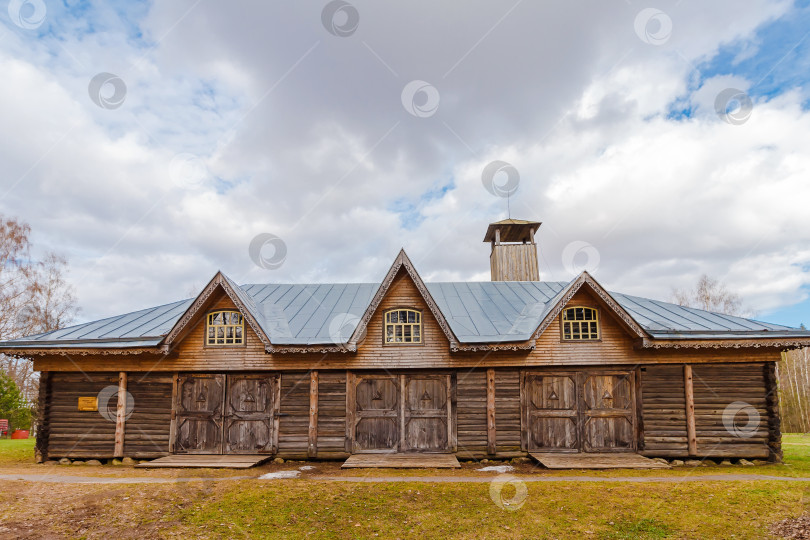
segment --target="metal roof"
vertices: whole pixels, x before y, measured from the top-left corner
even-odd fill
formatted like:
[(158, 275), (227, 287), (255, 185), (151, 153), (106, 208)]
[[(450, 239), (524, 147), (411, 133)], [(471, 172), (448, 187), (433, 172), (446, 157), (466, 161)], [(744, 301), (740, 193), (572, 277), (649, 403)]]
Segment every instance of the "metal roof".
[[(260, 325), (274, 345), (315, 345), (347, 343), (380, 286), (376, 283), (330, 284), (251, 284), (239, 286), (228, 280), (241, 301)], [(549, 312), (572, 286), (574, 282), (458, 282), (426, 283), (428, 290), (460, 343), (488, 343), (527, 341)], [(618, 293), (609, 293), (654, 339), (677, 339), (810, 337), (810, 332), (784, 326), (716, 313)], [(0, 348), (95, 347), (142, 347), (158, 345), (194, 300), (188, 299), (169, 304), (41, 334), (0, 343)]]

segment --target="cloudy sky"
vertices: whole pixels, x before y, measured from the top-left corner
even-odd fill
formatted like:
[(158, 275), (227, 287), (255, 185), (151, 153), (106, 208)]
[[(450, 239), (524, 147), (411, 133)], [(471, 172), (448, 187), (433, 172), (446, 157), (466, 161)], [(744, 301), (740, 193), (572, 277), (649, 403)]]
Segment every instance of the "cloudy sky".
[(428, 281), (489, 280), (488, 246), (481, 241), (488, 222), (511, 217), (543, 221), (538, 237), (542, 280), (567, 280), (586, 267), (609, 289), (667, 300), (673, 288), (690, 286), (702, 272), (724, 281), (758, 318), (793, 325), (810, 324), (810, 37), (810, 1), (604, 1), (325, 1), (315, 2), (175, 0), (161, 2), (48, 0), (4, 0), (0, 15), (0, 212), (30, 222), (38, 254), (52, 249), (68, 257), (83, 321), (164, 303), (195, 294), (219, 268), (238, 282), (379, 281), (402, 246)]

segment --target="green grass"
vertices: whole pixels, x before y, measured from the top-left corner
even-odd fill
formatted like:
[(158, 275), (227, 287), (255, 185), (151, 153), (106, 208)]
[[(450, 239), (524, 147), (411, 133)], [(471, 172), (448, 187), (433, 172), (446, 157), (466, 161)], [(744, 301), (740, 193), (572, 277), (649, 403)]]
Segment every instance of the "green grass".
[[(583, 538), (606, 539), (723, 538), (768, 538), (768, 527), (779, 520), (810, 512), (810, 482), (745, 481), (741, 482), (628, 483), (588, 482), (526, 483), (526, 500), (517, 510), (504, 510), (492, 500), (489, 483), (352, 483), (319, 481), (310, 479), (270, 481), (248, 480), (170, 484), (83, 485), (6, 482), (0, 493), (0, 528), (20, 537), (33, 530), (59, 537), (105, 538), (127, 529), (134, 537), (229, 538), (305, 537), (331, 539), (368, 538)], [(810, 436), (785, 435), (784, 442), (786, 465), (699, 469), (692, 473), (760, 473), (810, 477)], [(32, 472), (90, 475), (109, 468), (33, 466), (33, 440), (0, 440), (0, 472), (12, 472), (27, 464)], [(160, 476), (164, 471), (115, 469), (125, 476)], [(676, 476), (686, 474), (682, 468), (669, 471), (639, 471), (654, 476)], [(626, 470), (600, 473), (606, 476), (630, 476)], [(514, 488), (505, 488), (502, 497), (514, 497)], [(448, 474), (479, 475), (468, 470)], [(181, 470), (179, 476), (192, 475), (188, 470)], [(277, 468), (293, 468), (295, 464), (286, 464)], [(536, 470), (535, 475), (552, 473)]]
[(22, 464), (27, 463), (34, 463), (34, 450), (35, 440), (31, 438), (27, 439), (0, 439), (0, 465)]

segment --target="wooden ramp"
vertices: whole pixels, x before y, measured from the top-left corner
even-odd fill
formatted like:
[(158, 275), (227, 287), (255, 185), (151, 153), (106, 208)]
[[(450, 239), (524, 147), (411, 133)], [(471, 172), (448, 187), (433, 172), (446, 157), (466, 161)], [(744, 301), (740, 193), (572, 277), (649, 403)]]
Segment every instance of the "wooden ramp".
[(244, 469), (250, 468), (259, 464), (271, 458), (273, 456), (265, 455), (170, 455), (146, 463), (142, 463), (135, 466), (137, 468), (221, 468)]
[(460, 464), (454, 454), (433, 454), (429, 453), (419, 454), (395, 454), (373, 453), (371, 454), (355, 454), (349, 457), (344, 463), (341, 468), (454, 468), (460, 468)]
[(610, 469), (621, 468), (644, 469), (654, 469), (671, 468), (668, 464), (661, 463), (634, 453), (530, 453), (532, 457), (545, 467), (549, 469)]

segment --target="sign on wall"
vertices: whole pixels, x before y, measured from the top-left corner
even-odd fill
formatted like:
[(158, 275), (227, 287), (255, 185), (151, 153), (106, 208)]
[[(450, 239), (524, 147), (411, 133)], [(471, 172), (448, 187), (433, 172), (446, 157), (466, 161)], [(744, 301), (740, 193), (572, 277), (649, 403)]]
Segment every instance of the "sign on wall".
[(7, 432), (9, 428), (9, 424), (7, 419), (0, 419), (0, 434)]
[(98, 411), (97, 396), (90, 397), (78, 397), (78, 411)]

